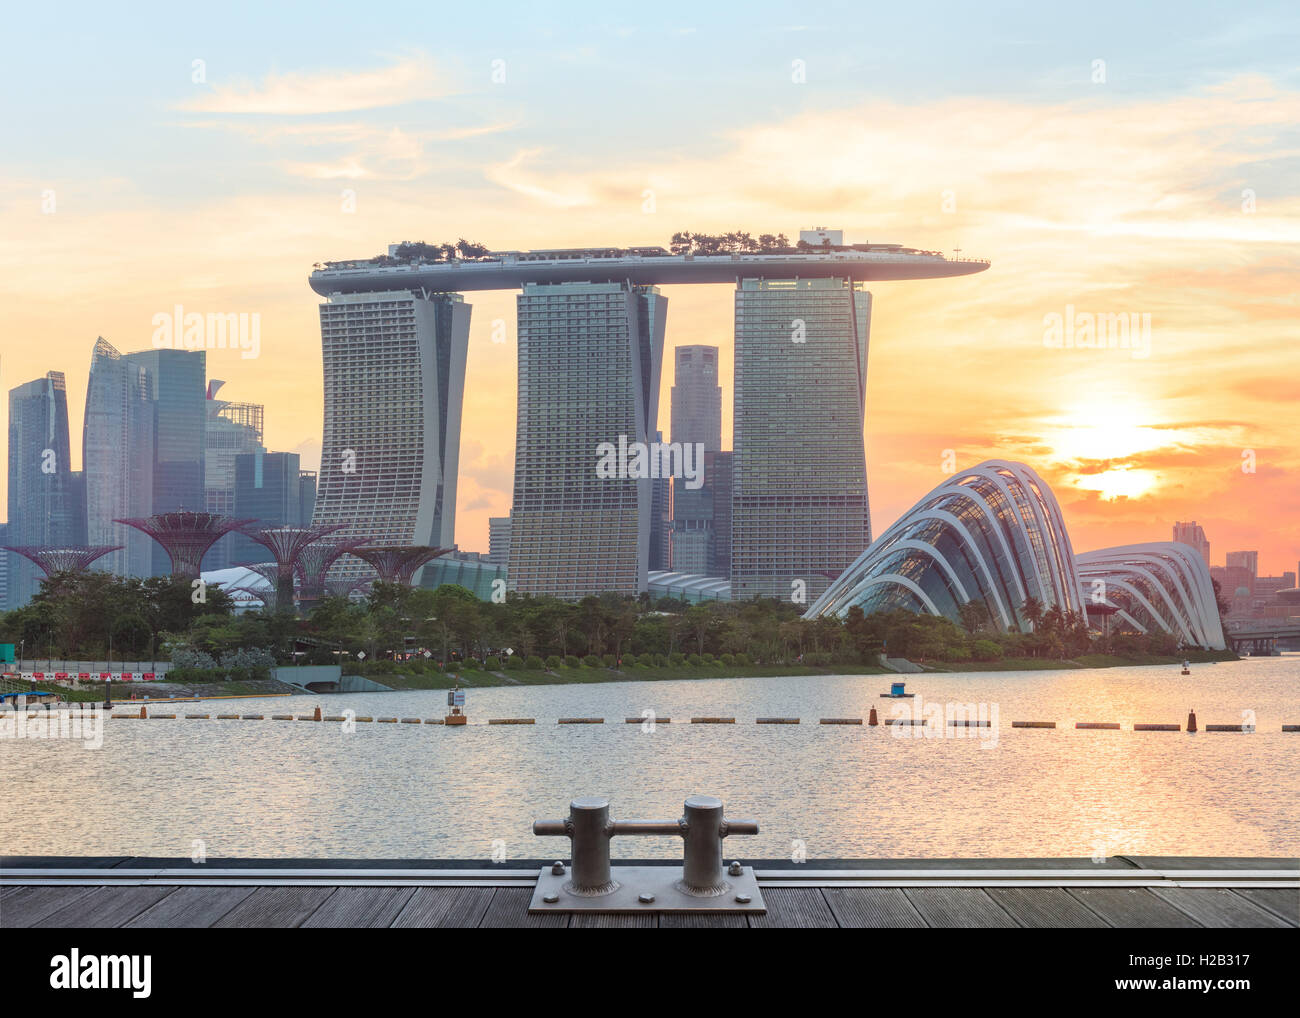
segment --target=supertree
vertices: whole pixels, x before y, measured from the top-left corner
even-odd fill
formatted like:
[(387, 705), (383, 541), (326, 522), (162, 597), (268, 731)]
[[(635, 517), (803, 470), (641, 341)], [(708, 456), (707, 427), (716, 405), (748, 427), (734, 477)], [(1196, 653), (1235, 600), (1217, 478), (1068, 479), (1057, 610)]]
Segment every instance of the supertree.
[(346, 524), (324, 524), (312, 526), (242, 527), (241, 532), (269, 549), (275, 559), (276, 571), (273, 582), (276, 589), (276, 609), (292, 610), (294, 589), (293, 584), (296, 564), (301, 553), (316, 541), (343, 528)]
[(429, 546), (380, 545), (359, 547), (352, 550), (351, 554), (361, 558), (374, 567), (381, 582), (409, 585), (416, 571), (432, 559), (452, 551), (454, 547), (437, 548)]
[(325, 582), (325, 589), (331, 596), (347, 598), (355, 591), (376, 581), (377, 576), (372, 573), (359, 576), (327, 578)]
[(3, 546), (3, 550), (14, 552), (27, 558), (36, 564), (49, 578), (60, 572), (83, 572), (97, 559), (113, 551), (119, 550), (122, 546)]
[[(327, 576), (332, 565), (343, 555), (366, 543), (364, 539), (335, 534), (320, 538), (302, 549), (297, 557), (296, 568), (301, 583), (300, 597), (304, 610), (318, 602), (327, 590)], [(345, 593), (350, 593), (359, 583), (368, 581), (369, 577), (351, 579)]]
[(193, 580), (200, 576), (202, 558), (211, 546), (226, 533), (256, 521), (252, 519), (239, 519), (211, 513), (179, 510), (141, 518), (121, 518), (113, 521), (131, 526), (147, 534), (162, 546), (170, 557), (173, 577)]

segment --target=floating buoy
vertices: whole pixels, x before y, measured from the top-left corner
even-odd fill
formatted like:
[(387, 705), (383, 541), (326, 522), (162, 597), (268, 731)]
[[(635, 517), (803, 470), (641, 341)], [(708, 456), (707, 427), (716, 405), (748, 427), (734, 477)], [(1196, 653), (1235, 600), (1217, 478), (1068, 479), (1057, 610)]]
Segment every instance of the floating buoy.
[(314, 713), (313, 720), (318, 722), (322, 720), (322, 711), (320, 706), (316, 706)]
[(1194, 733), (1198, 731), (1196, 716), (1193, 710), (1189, 712), (1187, 724), (1187, 731), (1190, 733)]
[(143, 719), (148, 717), (147, 712), (147, 708), (142, 705), (140, 709), (139, 717)]
[(868, 720), (868, 724), (871, 726), (878, 726), (878, 720), (876, 708), (874, 706), (870, 708)]

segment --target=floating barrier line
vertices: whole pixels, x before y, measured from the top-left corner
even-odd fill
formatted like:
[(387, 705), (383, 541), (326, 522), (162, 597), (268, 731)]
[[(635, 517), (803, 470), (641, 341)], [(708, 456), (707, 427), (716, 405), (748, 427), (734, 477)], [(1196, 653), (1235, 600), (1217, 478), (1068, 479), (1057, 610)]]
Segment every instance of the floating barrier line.
[(1076, 722), (1075, 729), (1108, 730), (1120, 730), (1121, 725), (1117, 722)]

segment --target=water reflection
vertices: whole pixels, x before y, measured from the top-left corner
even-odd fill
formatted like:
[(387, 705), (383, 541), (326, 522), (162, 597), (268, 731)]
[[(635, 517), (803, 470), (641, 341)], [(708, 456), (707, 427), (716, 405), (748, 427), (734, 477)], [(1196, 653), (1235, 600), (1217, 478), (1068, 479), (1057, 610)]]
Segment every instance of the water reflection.
[[(573, 794), (607, 793), (616, 816), (677, 817), (684, 796), (701, 791), (722, 797), (731, 815), (758, 818), (763, 832), (737, 848), (750, 859), (788, 857), (803, 845), (809, 858), (1300, 854), (1300, 785), (1295, 764), (1300, 734), (1281, 734), (1281, 723), (1300, 723), (1300, 656), (1196, 666), (1190, 679), (1173, 667), (909, 677), (909, 686), (929, 701), (997, 704), (997, 747), (985, 750), (977, 738), (897, 739), (881, 728), (816, 725), (818, 717), (863, 715), (874, 705), (887, 717), (893, 702), (877, 699), (888, 677), (767, 678), (477, 689), (468, 694), (470, 719), (533, 715), (538, 725), (443, 727), (362, 724), (350, 735), (334, 724), (239, 721), (111, 721), (100, 752), (61, 742), (0, 741), (0, 772), (8, 807), (0, 817), (0, 850), (7, 854), (190, 856), (199, 841), (209, 857), (488, 858), (500, 838), (510, 859), (548, 857), (559, 847), (530, 835), (533, 818), (562, 815)], [(441, 716), (446, 694), (432, 691), (204, 704), (203, 711), (307, 714), (317, 704), (379, 716)], [(1259, 729), (1254, 735), (1011, 729), (1012, 720), (1184, 722), (1191, 707), (1202, 723), (1241, 723), (1244, 711), (1253, 711)], [(616, 857), (673, 857), (681, 847), (662, 838), (615, 841)], [(647, 710), (674, 719), (650, 732), (622, 722)], [(735, 726), (686, 725), (691, 715), (735, 715)], [(556, 717), (603, 715), (605, 726), (557, 726)], [(800, 726), (756, 726), (757, 716), (801, 716)]]

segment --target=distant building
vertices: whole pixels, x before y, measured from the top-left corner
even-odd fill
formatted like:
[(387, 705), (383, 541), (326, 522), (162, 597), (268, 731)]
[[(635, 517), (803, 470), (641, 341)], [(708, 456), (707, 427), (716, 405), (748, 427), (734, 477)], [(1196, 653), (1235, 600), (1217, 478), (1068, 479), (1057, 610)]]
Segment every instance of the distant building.
[(1226, 565), (1229, 569), (1238, 568), (1247, 570), (1253, 580), (1258, 574), (1258, 551), (1237, 551), (1227, 553), (1226, 560)]
[[(9, 390), (8, 451), (8, 543), (14, 545), (69, 545), (85, 543), (85, 506), (78, 496), (78, 484), (71, 469), (66, 383), (63, 372), (51, 371), (44, 376)], [(39, 590), (41, 572), (31, 561), (8, 552), (7, 610), (22, 606)]]
[(801, 595), (811, 604), (871, 542), (863, 430), (871, 296), (859, 283), (833, 279), (742, 279), (735, 292), (735, 386), (731, 564), (731, 593), (739, 601), (757, 595), (787, 599)]
[(299, 471), (299, 518), (303, 525), (310, 525), (313, 518), (318, 484), (318, 473), (314, 471)]
[[(152, 514), (183, 510), (205, 512), (206, 356), (206, 352), (175, 349), (154, 349), (121, 355), (125, 364), (146, 368), (152, 379), (151, 396), (153, 415)], [(171, 570), (170, 559), (161, 545), (153, 541), (151, 552), (151, 575), (168, 575)]]
[(153, 394), (154, 378), (147, 366), (124, 358), (113, 345), (100, 336), (93, 347), (84, 411), (82, 460), (86, 494), (87, 544), (123, 547), (97, 560), (93, 568), (123, 576), (146, 577), (154, 574), (154, 544), (147, 534), (113, 520), (146, 517), (153, 513), (154, 481), (154, 453), (156, 418)]
[[(660, 570), (668, 568), (671, 558), (671, 534), (673, 526), (674, 479), (670, 477), (660, 477), (649, 482), (652, 487), (651, 501), (650, 540), (648, 567), (650, 571)], [(655, 432), (655, 442), (660, 443), (664, 442), (662, 432)]]
[[(263, 433), (264, 409), (263, 405), (226, 401), (215, 398), (215, 394), (224, 383), (213, 379), (207, 390), (205, 429), (205, 508), (207, 512), (230, 516), (234, 515), (235, 473), (235, 458), (242, 453), (266, 452), (262, 443)], [(232, 564), (230, 552), (239, 535), (227, 535), (216, 542), (204, 558), (203, 568), (207, 570), (225, 569)]]
[(1175, 522), (1173, 529), (1173, 541), (1193, 546), (1200, 554), (1208, 567), (1210, 564), (1210, 544), (1203, 528), (1195, 521), (1189, 522)]
[(482, 601), (491, 601), (496, 593), (505, 591), (507, 572), (505, 565), (494, 563), (474, 553), (453, 552), (435, 559), (424, 566), (420, 586), (430, 590), (446, 584), (454, 584), (465, 587)]
[(718, 372), (718, 346), (693, 345), (676, 347), (673, 360), (675, 368), (674, 383), (671, 390), (671, 441), (675, 443), (702, 443), (706, 452), (718, 452), (722, 449), (721, 428), (721, 391)]
[(633, 595), (646, 589), (652, 534), (653, 480), (634, 476), (627, 462), (614, 463), (608, 476), (601, 475), (602, 450), (648, 447), (656, 432), (659, 380), (667, 302), (654, 287), (636, 287), (621, 283), (526, 284), (517, 300), (519, 377), (515, 466), (508, 577), (511, 590), (574, 599), (609, 591)]
[[(324, 428), (313, 524), (347, 524), (340, 534), (368, 539), (379, 544), (453, 546), (462, 404), (471, 307), (457, 294), (424, 295), (397, 290), (383, 293), (335, 294), (319, 306), (324, 370)], [(359, 576), (370, 568), (355, 557), (345, 556), (331, 571), (332, 577)]]
[(705, 485), (710, 492), (712, 520), (712, 549), (708, 572), (712, 576), (729, 577), (731, 570), (732, 550), (732, 499), (734, 456), (732, 452), (706, 453), (704, 469)]
[(508, 566), (510, 547), (511, 525), (510, 516), (489, 518), (489, 546), (488, 561), (495, 565)]
[[(302, 481), (298, 453), (270, 452), (239, 453), (235, 458), (235, 482), (233, 516), (256, 520), (255, 526), (268, 527), (309, 525), (311, 517), (303, 517)], [(265, 546), (241, 534), (233, 533), (223, 539), (229, 542), (231, 565), (244, 565), (272, 560), (271, 553)]]

